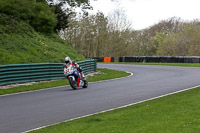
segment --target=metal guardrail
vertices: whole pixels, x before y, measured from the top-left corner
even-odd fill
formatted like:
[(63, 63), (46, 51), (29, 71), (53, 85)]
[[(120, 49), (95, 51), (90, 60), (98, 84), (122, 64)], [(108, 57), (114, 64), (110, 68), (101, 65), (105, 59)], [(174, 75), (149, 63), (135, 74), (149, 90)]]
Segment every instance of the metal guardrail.
[(122, 56), (124, 57), (119, 57), (119, 62), (153, 62), (168, 63), (200, 63), (200, 56)]
[[(34, 63), (32, 64), (16, 64), (4, 65), (0, 65), (0, 86), (3, 85), (5, 85), (19, 83), (31, 82), (48, 80), (59, 79), (65, 79), (65, 77), (63, 73), (63, 63)], [(83, 73), (86, 74), (94, 72), (96, 72), (97, 66), (96, 60), (87, 60), (83, 61), (77, 62), (82, 68), (83, 69)]]

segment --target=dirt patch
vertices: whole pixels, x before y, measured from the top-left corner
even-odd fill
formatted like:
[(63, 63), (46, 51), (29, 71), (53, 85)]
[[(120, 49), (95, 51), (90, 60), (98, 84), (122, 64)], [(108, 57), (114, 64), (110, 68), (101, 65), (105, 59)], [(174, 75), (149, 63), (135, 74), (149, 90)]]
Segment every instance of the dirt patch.
[(21, 83), (17, 84), (13, 84), (2, 86), (0, 86), (0, 89), (6, 89), (20, 86), (25, 86), (26, 84), (26, 86), (40, 83), (47, 82), (55, 81), (56, 80), (52, 80), (48, 81), (43, 81), (33, 82)]
[(86, 77), (93, 76), (97, 74), (101, 74), (103, 72), (98, 71), (96, 72), (85, 75)]

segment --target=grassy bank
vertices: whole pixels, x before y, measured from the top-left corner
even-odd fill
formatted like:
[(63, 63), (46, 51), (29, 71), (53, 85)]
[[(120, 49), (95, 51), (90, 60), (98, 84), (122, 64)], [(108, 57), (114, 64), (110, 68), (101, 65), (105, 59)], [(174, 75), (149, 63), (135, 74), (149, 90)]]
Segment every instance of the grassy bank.
[(52, 126), (31, 132), (34, 133), (63, 133), (67, 132), (72, 133), (111, 133), (109, 132), (118, 133), (137, 133), (139, 132), (146, 133), (198, 133), (200, 130), (200, 115), (199, 111), (200, 105), (200, 88), (196, 88), (191, 90), (153, 100), (131, 106), (124, 108), (111, 111), (104, 113), (98, 114), (84, 118), (62, 123)]
[[(27, 85), (16, 87), (14, 87), (6, 89), (0, 89), (0, 95), (15, 93), (27, 91), (37, 90), (41, 89), (54, 87), (61, 86), (69, 85), (69, 84), (68, 80), (64, 79), (66, 80), (59, 80), (48, 82), (44, 82), (31, 85)], [(106, 69), (98, 69), (98, 70), (100, 73), (93, 76), (90, 76), (87, 78), (88, 82), (91, 82), (105, 80), (116, 78), (123, 77), (130, 75), (130, 74), (127, 73), (122, 71), (117, 71)]]
[(70, 45), (63, 40), (55, 33), (48, 34), (44, 34), (39, 32), (36, 32), (35, 29), (28, 24), (23, 21), (12, 16), (5, 15), (0, 13), (0, 65), (9, 64), (14, 64), (35, 63), (56, 62), (63, 62), (64, 58), (64, 57), (68, 56), (77, 61), (84, 60), (86, 59), (71, 47)]

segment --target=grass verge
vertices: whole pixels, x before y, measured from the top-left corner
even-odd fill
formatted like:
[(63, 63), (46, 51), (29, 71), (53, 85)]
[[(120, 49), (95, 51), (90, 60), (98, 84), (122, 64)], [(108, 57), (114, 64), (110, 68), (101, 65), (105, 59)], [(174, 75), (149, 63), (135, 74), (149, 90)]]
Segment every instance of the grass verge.
[[(54, 87), (61, 86), (69, 85), (69, 83), (66, 79), (64, 80), (59, 80), (48, 82), (44, 82), (31, 85), (27, 85), (15, 87), (10, 88), (6, 89), (0, 89), (0, 95), (3, 95), (8, 94), (21, 92), (28, 91), (37, 90), (41, 89)], [(130, 75), (130, 74), (123, 71), (117, 71), (106, 69), (99, 69), (97, 70), (101, 72), (100, 73), (93, 76), (90, 76), (87, 78), (88, 82), (91, 82), (105, 80), (116, 78), (123, 77)]]
[(144, 133), (148, 132), (149, 133), (198, 133), (200, 130), (200, 114), (199, 110), (200, 106), (200, 88), (196, 88), (194, 89), (179, 93), (152, 100), (142, 103), (119, 109), (79, 119), (62, 123), (44, 128), (39, 130), (33, 131), (30, 133), (67, 133), (65, 132), (74, 133), (118, 133), (136, 133), (140, 132)]
[(111, 62), (111, 64), (126, 64), (141, 65), (154, 65), (169, 66), (175, 66), (190, 67), (200, 67), (200, 63), (142, 63), (128, 62)]

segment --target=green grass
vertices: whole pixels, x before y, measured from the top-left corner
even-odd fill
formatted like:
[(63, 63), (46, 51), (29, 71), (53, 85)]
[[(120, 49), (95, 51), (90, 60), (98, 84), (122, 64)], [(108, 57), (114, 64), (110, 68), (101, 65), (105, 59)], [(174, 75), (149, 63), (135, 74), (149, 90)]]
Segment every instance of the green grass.
[(120, 71), (116, 70), (118, 71), (107, 69), (97, 69), (100, 70), (101, 73), (94, 76), (88, 78), (88, 81), (91, 82), (105, 80), (117, 78), (124, 77), (130, 75), (130, 74), (123, 71)]
[[(126, 64), (141, 65), (154, 65), (169, 66), (175, 66), (190, 67), (200, 67), (200, 63), (143, 63), (129, 62), (112, 62), (109, 64)], [(100, 63), (99, 61), (98, 63)]]
[(71, 59), (78, 61), (85, 60), (85, 58), (81, 54), (76, 51), (67, 43), (63, 40), (55, 33), (47, 34), (43, 34), (35, 31), (33, 27), (32, 27), (28, 24), (14, 17), (5, 15), (0, 13), (0, 65), (9, 64), (14, 64), (35, 63), (56, 62), (63, 62), (64, 58), (67, 56), (71, 57)]
[(200, 105), (200, 88), (197, 88), (176, 94), (175, 94), (157, 99), (152, 100), (142, 103), (119, 109), (79, 119), (62, 123), (44, 128), (39, 130), (33, 131), (30, 133), (199, 133), (200, 129), (200, 111), (199, 113)]
[[(69, 85), (69, 84), (68, 80), (64, 79), (66, 80), (59, 80), (48, 82), (44, 82), (36, 84), (30, 85), (27, 86), (27, 85), (16, 87), (11, 88), (7, 89), (0, 89), (0, 95), (3, 95), (8, 94), (21, 92), (28, 91), (37, 90), (41, 89), (54, 87), (61, 86)], [(89, 76), (87, 79), (88, 82), (91, 82), (105, 80), (116, 78), (123, 77), (130, 75), (130, 74), (127, 73), (122, 71), (117, 71), (106, 69), (99, 69), (97, 70), (101, 72), (100, 73), (93, 76)]]

